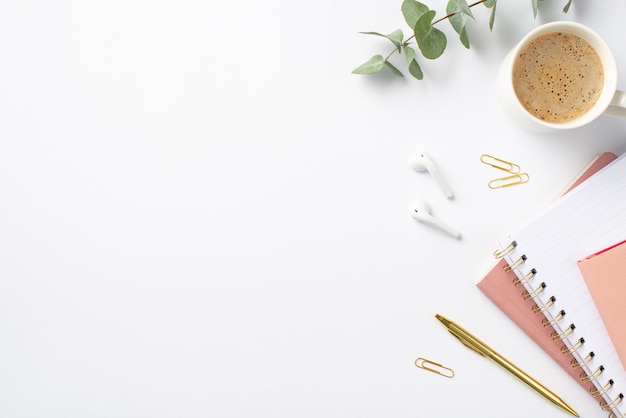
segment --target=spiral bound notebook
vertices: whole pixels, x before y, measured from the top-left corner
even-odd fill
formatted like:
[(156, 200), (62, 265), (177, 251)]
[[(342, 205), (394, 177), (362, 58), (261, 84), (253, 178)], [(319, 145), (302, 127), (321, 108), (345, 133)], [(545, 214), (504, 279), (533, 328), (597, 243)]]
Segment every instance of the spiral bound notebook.
[[(620, 417), (626, 415), (626, 404), (623, 400), (626, 393), (626, 374), (576, 262), (593, 253), (621, 241), (626, 234), (626, 158), (621, 156), (547, 208), (500, 243), (496, 253), (500, 265), (506, 267), (506, 272), (514, 273), (517, 290), (517, 297), (524, 301), (507, 308), (509, 316), (519, 315), (523, 317), (528, 310), (541, 319), (540, 323), (543, 331), (527, 324), (525, 331), (544, 347), (590, 394), (598, 399), (602, 410), (610, 411), (613, 416)], [(548, 336), (553, 343), (546, 343)]]
[[(475, 285), (504, 313), (550, 356), (576, 381), (586, 390), (592, 391), (596, 388), (589, 382), (581, 381), (579, 369), (571, 366), (577, 360), (570, 354), (564, 355), (561, 351), (561, 343), (552, 339), (552, 328), (543, 323), (544, 316), (533, 313), (534, 301), (521, 298), (521, 291), (515, 273), (509, 269), (505, 259), (500, 259)], [(610, 152), (605, 152), (595, 157), (575, 180), (566, 188), (565, 193), (576, 187), (618, 157)], [(597, 401), (602, 401), (599, 395), (595, 395)]]

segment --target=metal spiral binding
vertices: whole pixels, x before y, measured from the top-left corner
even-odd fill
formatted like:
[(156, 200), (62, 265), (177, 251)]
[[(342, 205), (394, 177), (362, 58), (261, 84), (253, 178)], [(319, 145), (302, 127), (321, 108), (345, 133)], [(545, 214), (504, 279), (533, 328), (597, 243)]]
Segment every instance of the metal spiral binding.
[(521, 279), (517, 278), (513, 279), (513, 283), (515, 286), (519, 286), (529, 282), (537, 273), (537, 269), (533, 268)]
[(590, 389), (590, 391), (591, 395), (595, 397), (596, 396), (606, 394), (612, 387), (614, 383), (614, 379), (609, 379), (607, 383), (601, 388), (599, 389), (595, 388), (594, 390)]
[(545, 282), (542, 282), (538, 287), (531, 292), (530, 292), (526, 290), (522, 293), (524, 300), (527, 300), (535, 297), (539, 295), (543, 292), (546, 287), (546, 286)]
[(561, 333), (560, 334), (555, 331), (553, 331), (551, 335), (553, 340), (555, 341), (559, 341), (564, 339), (564, 338), (568, 337), (573, 333), (575, 329), (575, 325), (572, 323)]
[(623, 414), (619, 417), (612, 412), (610, 412), (610, 415), (609, 413), (608, 418), (626, 418), (626, 413)]
[(579, 361), (573, 360), (570, 363), (573, 368), (580, 368), (587, 364), (595, 357), (595, 353), (592, 351), (588, 353), (586, 357)]
[(516, 241), (512, 241), (508, 246), (501, 250), (495, 250), (493, 254), (496, 259), (499, 259), (510, 253), (517, 245)]
[(569, 348), (565, 346), (565, 345), (561, 347), (561, 352), (564, 354), (570, 354), (578, 350), (584, 345), (585, 341), (582, 337), (577, 341), (570, 347)]
[(563, 318), (566, 314), (565, 310), (561, 310), (558, 314), (554, 316), (552, 320), (549, 320), (545, 317), (542, 321), (542, 323), (545, 328), (552, 327)]
[(527, 257), (526, 255), (522, 255), (513, 263), (509, 265), (508, 265), (503, 269), (507, 272), (509, 272), (520, 267), (527, 259)]
[(533, 309), (533, 313), (538, 314), (544, 312), (552, 306), (556, 300), (556, 297), (552, 296), (547, 300), (547, 301), (540, 306), (537, 304), (534, 305), (532, 309)]
[(625, 396), (621, 393), (610, 403), (605, 402), (607, 401), (601, 401), (600, 404), (602, 410), (607, 411), (613, 408), (621, 403), (624, 397)]
[(591, 375), (587, 375), (584, 371), (579, 376), (582, 382), (588, 382), (596, 379), (602, 374), (604, 370), (604, 366), (600, 365)]
[(618, 417), (612, 412), (611, 412), (608, 417), (609, 418), (626, 418), (626, 413), (623, 414), (619, 417)]

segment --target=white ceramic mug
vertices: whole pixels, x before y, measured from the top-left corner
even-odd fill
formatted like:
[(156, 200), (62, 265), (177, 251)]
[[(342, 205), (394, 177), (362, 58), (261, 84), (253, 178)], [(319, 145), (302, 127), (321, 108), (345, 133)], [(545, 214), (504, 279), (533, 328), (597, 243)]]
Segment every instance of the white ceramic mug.
[[(556, 131), (576, 128), (588, 124), (602, 114), (609, 114), (613, 116), (626, 117), (626, 93), (617, 90), (617, 68), (614, 56), (608, 45), (599, 35), (589, 28), (581, 24), (567, 21), (556, 21), (539, 26), (526, 35), (506, 56), (501, 66), (498, 76), (498, 91), (500, 100), (505, 110), (517, 123), (526, 128), (537, 131)], [(587, 41), (597, 53), (602, 64), (604, 75), (603, 84), (596, 102), (587, 112), (570, 120), (558, 122), (551, 122), (542, 119), (527, 111), (516, 93), (513, 80), (514, 66), (522, 51), (527, 45), (541, 36), (550, 33), (562, 33), (575, 35)]]

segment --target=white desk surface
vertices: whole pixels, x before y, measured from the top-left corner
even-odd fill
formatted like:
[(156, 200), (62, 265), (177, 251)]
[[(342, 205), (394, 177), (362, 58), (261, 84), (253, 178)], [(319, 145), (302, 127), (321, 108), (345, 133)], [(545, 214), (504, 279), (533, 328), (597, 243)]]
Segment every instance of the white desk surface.
[[(626, 2), (615, 1), (600, 7), (587, 0), (575, 0), (568, 15), (560, 12), (566, 1), (540, 1), (540, 15), (534, 20), (530, 0), (500, 1), (493, 33), (488, 30), (488, 9), (475, 7), (476, 22), (468, 25), (472, 50), (464, 50), (448, 24), (439, 25), (449, 36), (448, 49), (438, 61), (421, 61), (426, 79), (351, 75), (351, 71), (374, 54), (391, 51), (385, 39), (357, 34), (361, 31), (409, 31), (400, 11), (401, 1), (198, 1), (30, 1), (3, 3), (0, 16), (0, 416), (9, 418), (366, 417), (563, 417), (567, 416), (495, 365), (460, 345), (433, 317), (438, 312), (457, 320), (569, 402), (584, 417), (604, 417), (597, 404), (484, 297), (474, 284), (491, 265), (494, 243), (553, 200), (597, 152), (626, 152), (626, 121), (606, 116), (575, 132), (543, 136), (520, 130), (503, 115), (496, 99), (495, 76), (504, 54), (531, 28), (551, 20), (575, 20), (589, 25), (605, 37), (616, 53), (622, 89), (626, 86), (626, 55), (623, 31)], [(486, 183), (498, 173), (478, 161), (482, 152), (514, 161), (531, 175), (529, 184), (491, 191)], [(455, 192), (455, 200), (446, 201), (427, 174), (413, 172), (406, 161), (418, 149), (428, 151)], [(416, 197), (426, 197), (437, 217), (462, 231), (460, 242), (412, 220), (407, 209)], [(412, 360), (422, 356), (452, 367), (457, 375), (449, 380), (415, 368)], [(443, 15), (444, 0), (426, 3)]]

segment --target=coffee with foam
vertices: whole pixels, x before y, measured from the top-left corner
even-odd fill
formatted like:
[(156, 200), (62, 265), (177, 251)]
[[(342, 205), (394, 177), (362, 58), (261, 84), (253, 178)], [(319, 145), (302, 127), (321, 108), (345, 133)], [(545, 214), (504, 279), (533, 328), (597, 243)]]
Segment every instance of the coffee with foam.
[(521, 49), (515, 60), (513, 68), (513, 87), (520, 102), (529, 113), (546, 122), (559, 123), (570, 121), (586, 114), (597, 102), (604, 84), (604, 74), (602, 62), (594, 48), (585, 40), (575, 35), (563, 32), (554, 32), (539, 36)]

